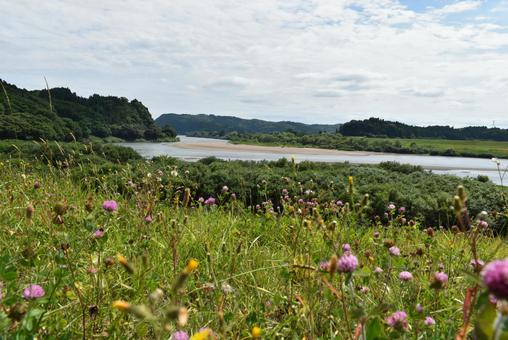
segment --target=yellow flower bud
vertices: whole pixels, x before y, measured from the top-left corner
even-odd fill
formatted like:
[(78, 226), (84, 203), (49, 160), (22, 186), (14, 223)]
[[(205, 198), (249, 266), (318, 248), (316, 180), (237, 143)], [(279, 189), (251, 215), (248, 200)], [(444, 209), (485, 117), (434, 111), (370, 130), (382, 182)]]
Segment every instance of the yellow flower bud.
[(117, 254), (117, 259), (120, 264), (124, 265), (128, 265), (128, 261), (127, 260), (124, 256), (119, 254), (118, 256)]
[(117, 300), (112, 303), (112, 307), (118, 309), (122, 311), (127, 311), (131, 308), (131, 304), (125, 301), (121, 300)]
[(209, 338), (211, 334), (211, 329), (207, 328), (206, 328), (191, 336), (190, 340), (205, 340)]
[(134, 269), (134, 268), (127, 260), (124, 256), (119, 254), (118, 256), (117, 254), (117, 259), (118, 261), (126, 270), (128, 272), (131, 274), (133, 274), (135, 270)]
[(251, 333), (252, 337), (256, 339), (261, 337), (261, 335), (262, 331), (260, 327), (256, 326), (254, 326), (251, 331)]
[(185, 271), (185, 273), (189, 274), (195, 270), (198, 266), (199, 265), (198, 261), (194, 259), (190, 259), (187, 264), (184, 271)]

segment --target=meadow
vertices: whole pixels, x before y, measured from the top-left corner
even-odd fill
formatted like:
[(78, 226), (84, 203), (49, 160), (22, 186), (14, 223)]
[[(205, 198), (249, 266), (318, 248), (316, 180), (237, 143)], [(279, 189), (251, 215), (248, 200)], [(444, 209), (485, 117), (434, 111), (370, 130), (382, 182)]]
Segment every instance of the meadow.
[[(480, 154), (490, 155), (501, 158), (508, 158), (508, 142), (500, 141), (478, 140), (460, 140), (438, 139), (412, 138), (408, 139), (396, 138), (387, 138), (388, 141), (393, 142), (399, 142), (404, 148), (421, 148), (435, 151), (439, 153), (445, 152), (448, 150), (453, 150), (458, 154), (475, 154), (482, 155)], [(386, 138), (370, 138), (368, 139), (377, 142), (383, 142)]]
[[(508, 256), (503, 224), (507, 214), (504, 189), (469, 179), (461, 187), (457, 178), (427, 174), (417, 168), (395, 164), (367, 167), (347, 165), (330, 165), (285, 161), (256, 164), (209, 159), (194, 164), (163, 158), (146, 161), (119, 147), (93, 147), (80, 144), (20, 144), (13, 148), (4, 147), (0, 167), (0, 338), (56, 338), (245, 339), (249, 338), (368, 339), (417, 338), (421, 339), (466, 338), (475, 334), (479, 339), (506, 338), (505, 300), (508, 296), (507, 261), (488, 263)], [(429, 183), (448, 191), (442, 224), (430, 223), (418, 210), (417, 197), (424, 201), (435, 194)], [(381, 177), (408, 192), (420, 188), (411, 199), (369, 182)], [(336, 176), (332, 184), (327, 176)]]

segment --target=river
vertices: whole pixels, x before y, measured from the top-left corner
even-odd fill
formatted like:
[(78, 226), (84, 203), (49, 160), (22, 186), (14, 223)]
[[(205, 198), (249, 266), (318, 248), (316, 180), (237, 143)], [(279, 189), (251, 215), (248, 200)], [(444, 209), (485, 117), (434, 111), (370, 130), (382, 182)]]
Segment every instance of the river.
[[(376, 164), (388, 161), (418, 165), (435, 173), (456, 175), (462, 177), (476, 177), (480, 175), (488, 176), (494, 183), (502, 184), (495, 164), (490, 159), (400, 154), (382, 153), (358, 151), (345, 151), (311, 148), (277, 147), (250, 145), (238, 145), (232, 144), (225, 140), (180, 136), (180, 142), (172, 143), (119, 143), (132, 148), (145, 158), (151, 158), (157, 156), (165, 155), (189, 161), (196, 161), (203, 158), (213, 156), (221, 159), (232, 160), (251, 160), (256, 161), (295, 157), (296, 161), (337, 162), (347, 162), (359, 164)], [(501, 164), (508, 165), (508, 160), (500, 158)]]

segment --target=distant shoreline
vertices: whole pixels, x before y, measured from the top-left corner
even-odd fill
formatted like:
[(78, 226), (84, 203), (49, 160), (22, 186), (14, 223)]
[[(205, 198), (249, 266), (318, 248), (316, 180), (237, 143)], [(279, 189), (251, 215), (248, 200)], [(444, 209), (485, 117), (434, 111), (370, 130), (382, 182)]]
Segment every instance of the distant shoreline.
[[(203, 150), (233, 152), (243, 152), (268, 153), (285, 155), (290, 154), (294, 154), (298, 162), (298, 154), (303, 155), (326, 156), (351, 156), (358, 157), (381, 156), (399, 156), (404, 155), (414, 157), (433, 157), (457, 158), (455, 157), (406, 154), (372, 152), (368, 151), (355, 151), (337, 150), (317, 148), (299, 147), (264, 146), (260, 145), (244, 144), (235, 144), (231, 143), (227, 140), (221, 140), (202, 137), (203, 141), (196, 141), (195, 137), (189, 142), (184, 135), (179, 142), (162, 144), (170, 144), (174, 147), (187, 150)], [(427, 170), (459, 170), (482, 171), (497, 171), (489, 159), (484, 159), (486, 167), (473, 167), (465, 165), (457, 166), (449, 166), (421, 165), (421, 167)], [(345, 162), (342, 160), (337, 160), (337, 163)], [(353, 161), (349, 161), (350, 163), (359, 164)], [(365, 164), (363, 161), (361, 164)]]

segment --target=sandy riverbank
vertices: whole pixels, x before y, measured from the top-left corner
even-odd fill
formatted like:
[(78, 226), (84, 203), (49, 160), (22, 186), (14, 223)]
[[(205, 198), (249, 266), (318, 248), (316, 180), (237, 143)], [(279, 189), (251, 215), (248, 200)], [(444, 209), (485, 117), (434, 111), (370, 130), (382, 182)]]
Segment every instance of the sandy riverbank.
[(232, 144), (227, 141), (211, 139), (205, 143), (203, 142), (195, 142), (181, 141), (173, 144), (173, 146), (184, 149), (216, 150), (234, 152), (259, 152), (263, 153), (290, 154), (300, 154), (321, 156), (319, 155), (328, 156), (360, 156), (381, 155), (382, 153), (367, 152), (361, 151), (347, 151), (326, 149), (314, 148), (287, 147), (267, 146), (240, 144)]
[(288, 158), (293, 154), (297, 161), (306, 160), (331, 162), (329, 161), (342, 162), (375, 164), (384, 161), (394, 161), (402, 163), (407, 163), (419, 165), (428, 170), (439, 170), (443, 171), (450, 170), (487, 171), (496, 171), (489, 159), (474, 159), (439, 156), (401, 154), (371, 152), (365, 151), (351, 151), (311, 148), (268, 146), (241, 144), (233, 144), (226, 140), (211, 139), (203, 138), (195, 138), (182, 136), (179, 142), (166, 144), (174, 148), (183, 151), (198, 151), (214, 155), (218, 154), (247, 155), (270, 155), (279, 155)]

